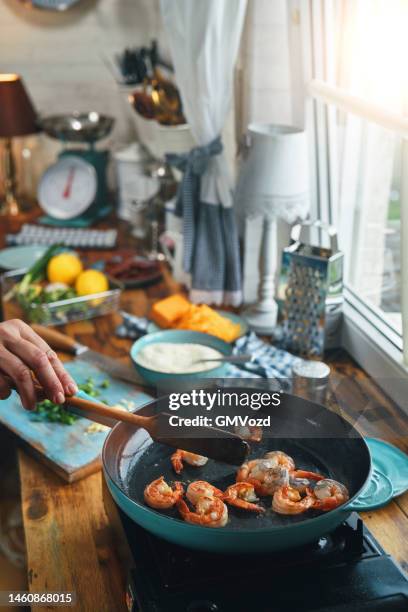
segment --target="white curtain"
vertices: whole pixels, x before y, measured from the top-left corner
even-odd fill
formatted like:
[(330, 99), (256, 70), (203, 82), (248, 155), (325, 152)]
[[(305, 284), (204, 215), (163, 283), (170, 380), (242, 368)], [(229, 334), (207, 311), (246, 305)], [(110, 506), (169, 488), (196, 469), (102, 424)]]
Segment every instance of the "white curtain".
[[(201, 147), (207, 146), (220, 136), (232, 101), (234, 68), (244, 21), (247, 0), (161, 0), (161, 10), (168, 37), (178, 85), (180, 89), (184, 112), (196, 142)], [(192, 267), (192, 285), (191, 298), (196, 301), (237, 304), (241, 301), (238, 242), (232, 205), (232, 187), (225, 156), (222, 152), (208, 157), (205, 171), (200, 178), (198, 207), (195, 215), (194, 253)]]

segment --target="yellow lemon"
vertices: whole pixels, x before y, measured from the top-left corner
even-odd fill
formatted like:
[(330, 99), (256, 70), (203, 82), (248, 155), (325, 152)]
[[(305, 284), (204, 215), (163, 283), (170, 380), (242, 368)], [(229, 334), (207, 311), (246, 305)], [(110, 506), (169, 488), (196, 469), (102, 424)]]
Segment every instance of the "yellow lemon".
[(47, 276), (50, 283), (63, 283), (68, 285), (72, 285), (83, 269), (81, 261), (74, 253), (62, 253), (51, 258), (47, 267)]
[(82, 272), (78, 277), (75, 284), (75, 288), (79, 296), (92, 295), (90, 294), (100, 293), (108, 290), (109, 286), (108, 280), (105, 275), (101, 272), (97, 270), (90, 269)]

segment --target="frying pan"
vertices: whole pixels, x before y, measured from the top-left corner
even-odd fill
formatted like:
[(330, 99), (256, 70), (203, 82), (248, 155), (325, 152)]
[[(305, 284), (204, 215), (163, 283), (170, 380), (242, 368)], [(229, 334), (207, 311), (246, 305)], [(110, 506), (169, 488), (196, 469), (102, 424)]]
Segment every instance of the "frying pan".
[[(299, 546), (317, 540), (323, 535), (333, 530), (349, 516), (351, 512), (374, 509), (392, 497), (392, 486), (382, 488), (382, 497), (373, 495), (361, 498), (361, 493), (374, 485), (370, 483), (371, 461), (368, 446), (357, 430), (340, 416), (317, 404), (289, 394), (282, 394), (281, 406), (262, 408), (262, 412), (271, 415), (271, 429), (278, 437), (264, 438), (261, 443), (253, 444), (250, 458), (262, 457), (267, 451), (279, 449), (293, 457), (298, 468), (318, 472), (346, 484), (351, 497), (347, 503), (329, 512), (321, 513), (313, 510), (297, 516), (279, 515), (271, 511), (271, 497), (261, 499), (268, 512), (260, 515), (229, 507), (229, 520), (226, 527), (217, 529), (186, 523), (179, 516), (175, 508), (162, 512), (149, 508), (143, 500), (144, 486), (163, 474), (167, 482), (181, 480), (185, 485), (194, 480), (206, 480), (223, 490), (235, 481), (236, 468), (209, 460), (205, 466), (199, 468), (186, 465), (180, 477), (175, 474), (170, 463), (171, 449), (153, 442), (147, 432), (124, 423), (117, 424), (107, 436), (102, 453), (104, 475), (109, 489), (118, 506), (133, 520), (148, 531), (171, 542), (191, 548), (222, 553), (265, 553)], [(144, 414), (154, 414), (156, 401), (138, 411)]]

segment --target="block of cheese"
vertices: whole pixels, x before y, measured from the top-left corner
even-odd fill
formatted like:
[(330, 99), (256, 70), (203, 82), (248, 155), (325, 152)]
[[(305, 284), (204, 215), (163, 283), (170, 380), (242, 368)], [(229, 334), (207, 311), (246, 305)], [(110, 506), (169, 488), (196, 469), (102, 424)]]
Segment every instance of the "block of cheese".
[(213, 309), (204, 304), (200, 305), (191, 304), (189, 309), (177, 320), (175, 327), (178, 329), (182, 329), (206, 333), (217, 337), (229, 343), (234, 341), (240, 336), (241, 330), (241, 326), (233, 322), (229, 319), (221, 315)]
[(190, 308), (190, 303), (182, 294), (175, 294), (157, 302), (151, 307), (150, 317), (160, 328), (169, 328), (174, 327), (176, 323)]

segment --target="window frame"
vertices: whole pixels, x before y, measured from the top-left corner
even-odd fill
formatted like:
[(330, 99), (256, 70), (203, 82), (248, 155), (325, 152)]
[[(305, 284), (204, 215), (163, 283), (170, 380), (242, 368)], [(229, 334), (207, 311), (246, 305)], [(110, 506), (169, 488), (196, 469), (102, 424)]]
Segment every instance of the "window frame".
[(342, 345), (396, 402), (402, 406), (407, 403), (406, 385), (408, 381), (408, 117), (392, 113), (370, 102), (353, 96), (335, 86), (334, 68), (330, 63), (331, 54), (326, 52), (334, 42), (334, 35), (331, 29), (334, 6), (334, 0), (293, 0), (292, 7), (296, 6), (300, 16), (303, 57), (303, 70), (306, 105), (306, 129), (311, 137), (312, 147), (311, 161), (312, 169), (312, 216), (338, 226), (337, 185), (333, 183), (337, 174), (336, 123), (336, 112), (338, 108), (398, 133), (402, 139), (401, 220), (401, 296), (402, 336), (381, 315), (381, 311), (359, 298), (350, 286), (344, 285), (344, 301)]

